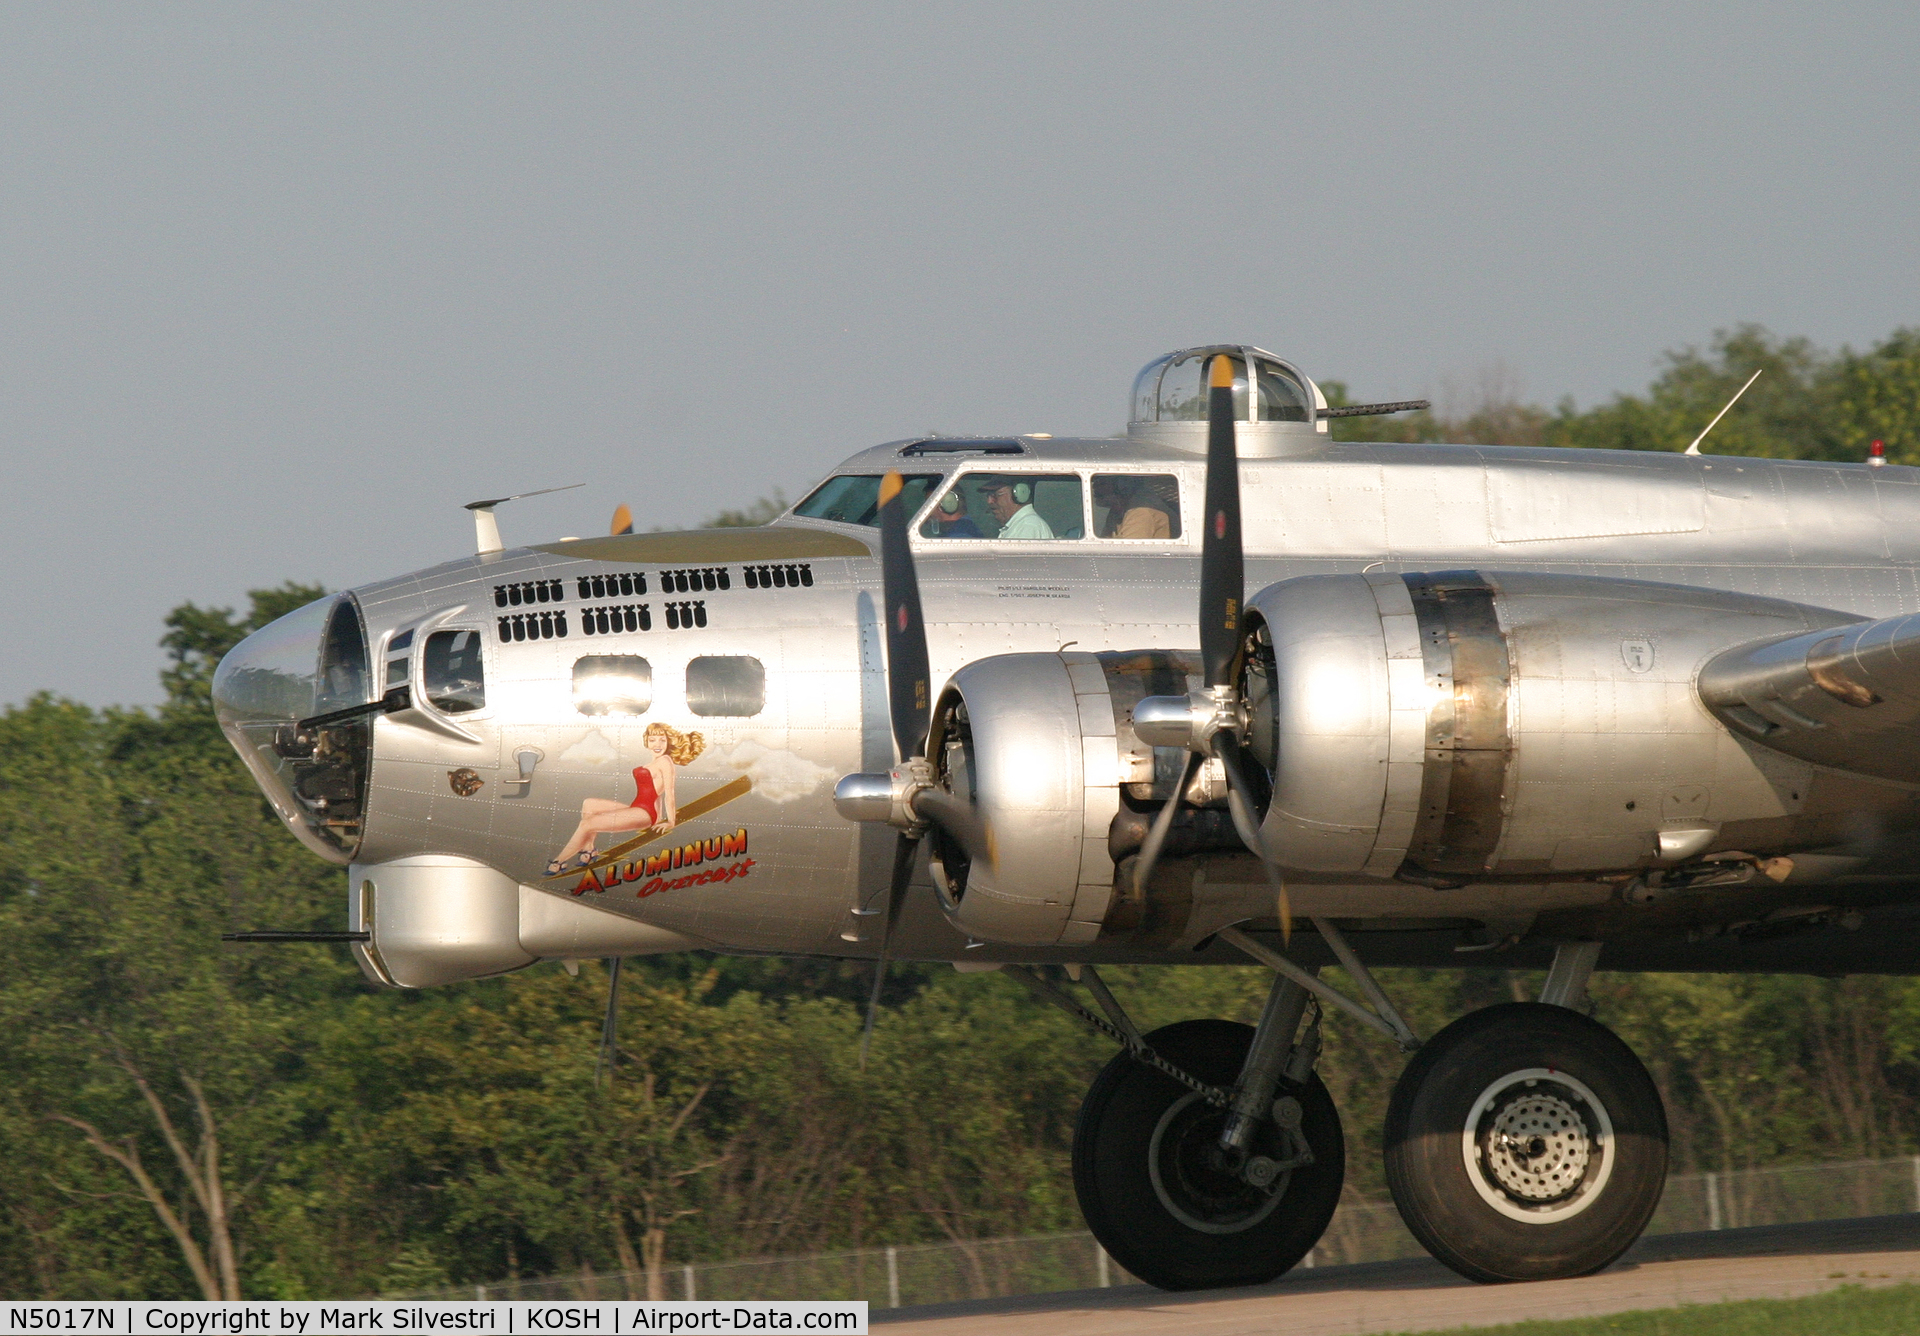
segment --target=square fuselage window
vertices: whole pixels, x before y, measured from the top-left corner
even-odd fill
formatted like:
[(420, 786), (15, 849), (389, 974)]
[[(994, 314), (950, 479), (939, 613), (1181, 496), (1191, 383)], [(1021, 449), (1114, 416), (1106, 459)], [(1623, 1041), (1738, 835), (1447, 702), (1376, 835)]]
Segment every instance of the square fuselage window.
[(1096, 536), (1107, 539), (1172, 541), (1181, 537), (1179, 490), (1178, 479), (1172, 475), (1134, 474), (1095, 474), (1092, 479), (1092, 497)]
[(572, 687), (575, 708), (584, 715), (642, 715), (650, 708), (653, 698), (653, 683), (650, 662), (643, 657), (630, 655), (596, 655), (579, 658), (573, 666)]
[(689, 709), (694, 715), (746, 717), (759, 714), (765, 705), (765, 670), (759, 659), (743, 656), (701, 656), (689, 661), (686, 672), (686, 692)]

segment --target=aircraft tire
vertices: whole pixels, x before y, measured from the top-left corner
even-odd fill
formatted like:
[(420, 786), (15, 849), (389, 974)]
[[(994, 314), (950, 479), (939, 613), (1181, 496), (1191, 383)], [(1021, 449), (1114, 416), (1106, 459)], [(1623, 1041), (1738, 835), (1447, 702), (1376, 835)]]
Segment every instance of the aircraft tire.
[(1514, 1002), (1471, 1013), (1437, 1033), (1408, 1064), (1392, 1094), (1385, 1126), (1385, 1173), (1394, 1201), (1408, 1228), (1436, 1259), (1470, 1279), (1490, 1283), (1565, 1278), (1597, 1272), (1618, 1258), (1640, 1235), (1662, 1197), (1669, 1137), (1661, 1098), (1645, 1068), (1623, 1041), (1599, 1023), (1566, 1007)]
[[(1282, 1086), (1278, 1093), (1300, 1100), (1302, 1133), (1314, 1155), (1313, 1163), (1283, 1172), (1270, 1195), (1223, 1171), (1210, 1151), (1224, 1115), (1175, 1080), (1123, 1053), (1111, 1060), (1092, 1083), (1078, 1116), (1072, 1148), (1075, 1191), (1089, 1227), (1109, 1255), (1130, 1273), (1164, 1290), (1182, 1290), (1255, 1284), (1273, 1279), (1298, 1263), (1321, 1237), (1339, 1200), (1346, 1154), (1338, 1112), (1317, 1073), (1300, 1089)], [(1210, 1084), (1233, 1086), (1254, 1033), (1250, 1026), (1206, 1018), (1175, 1023), (1145, 1036), (1153, 1048), (1169, 1061)], [(1278, 1159), (1285, 1155), (1280, 1132), (1265, 1122), (1253, 1151)]]

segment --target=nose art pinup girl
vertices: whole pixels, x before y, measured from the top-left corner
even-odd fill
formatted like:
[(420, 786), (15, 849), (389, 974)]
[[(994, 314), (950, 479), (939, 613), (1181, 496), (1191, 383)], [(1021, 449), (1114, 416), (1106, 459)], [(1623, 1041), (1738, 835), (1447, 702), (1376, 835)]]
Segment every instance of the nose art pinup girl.
[(572, 867), (585, 867), (594, 860), (597, 834), (644, 830), (657, 835), (673, 828), (678, 818), (675, 777), (677, 767), (691, 763), (704, 749), (704, 739), (699, 732), (683, 733), (663, 723), (651, 723), (643, 736), (650, 758), (632, 771), (637, 794), (629, 805), (606, 799), (588, 798), (582, 804), (580, 821), (569, 841), (547, 866), (547, 876), (556, 876)]

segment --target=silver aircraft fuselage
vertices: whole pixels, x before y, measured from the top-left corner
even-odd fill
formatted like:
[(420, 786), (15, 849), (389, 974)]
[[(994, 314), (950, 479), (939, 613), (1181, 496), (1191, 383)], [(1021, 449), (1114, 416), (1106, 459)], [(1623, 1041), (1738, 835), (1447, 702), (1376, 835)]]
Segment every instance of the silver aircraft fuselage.
[[(473, 630), (484, 648), (484, 706), (454, 715), (417, 707), (373, 719), (367, 793), (355, 847), (325, 851), (353, 868), (354, 926), (374, 916), (364, 891), (388, 869), (481, 866), (518, 887), (520, 960), (702, 947), (757, 953), (870, 957), (875, 947), (851, 914), (886, 886), (892, 833), (843, 820), (831, 801), (839, 776), (891, 766), (874, 528), (788, 516), (764, 528), (567, 540), (470, 557), (353, 590), (376, 676), (411, 681), (429, 629)], [(1920, 469), (1673, 454), (1337, 442), (1306, 428), (1241, 462), (1248, 593), (1298, 576), (1467, 570), (1592, 576), (1757, 595), (1867, 619), (1920, 609)], [(964, 665), (1001, 653), (1192, 649), (1204, 459), (1152, 435), (1109, 439), (1019, 438), (1020, 455), (903, 454), (899, 443), (854, 455), (835, 474), (1065, 474), (1150, 473), (1179, 479), (1180, 538), (1077, 538), (1016, 542), (924, 537), (937, 485), (911, 523), (936, 688)], [(1603, 933), (1621, 914), (1614, 882), (1555, 872), (1543, 853), (1532, 877), (1512, 873), (1445, 890), (1371, 874), (1295, 873), (1293, 912), (1332, 915), (1378, 932), (1374, 960), (1461, 964), (1459, 921), (1525, 926), (1542, 914), (1572, 915)], [(1876, 831), (1890, 839), (1915, 826), (1914, 797), (1903, 788), (1809, 773), (1789, 799), (1766, 760), (1738, 750), (1691, 694), (1697, 663), (1671, 664), (1670, 727), (1707, 739), (1722, 786), (1767, 780), (1769, 797), (1741, 815), (1773, 831), (1878, 812)], [(589, 805), (634, 802), (655, 722), (701, 738), (698, 754), (675, 772), (679, 808), (733, 784), (730, 797), (591, 874), (546, 871)], [(1213, 958), (1207, 941), (1096, 934), (1048, 948), (973, 945), (917, 895), (900, 936), (900, 953), (918, 959), (1188, 960)], [(585, 656), (645, 661), (652, 696), (639, 711), (584, 713), (575, 674)], [(764, 687), (751, 712), (721, 713), (687, 687), (690, 663), (715, 658), (756, 661)], [(1727, 966), (1677, 932), (1647, 936), (1639, 958), (1651, 967), (1765, 967), (1775, 955)], [(1674, 794), (1654, 791), (1599, 820), (1598, 836), (1652, 829)], [(1909, 900), (1913, 853), (1894, 838), (1875, 867), (1882, 900)], [(1192, 876), (1261, 884), (1244, 852), (1191, 858)], [(411, 628), (412, 647), (389, 654), (388, 642)], [(626, 628), (645, 604), (651, 629)]]

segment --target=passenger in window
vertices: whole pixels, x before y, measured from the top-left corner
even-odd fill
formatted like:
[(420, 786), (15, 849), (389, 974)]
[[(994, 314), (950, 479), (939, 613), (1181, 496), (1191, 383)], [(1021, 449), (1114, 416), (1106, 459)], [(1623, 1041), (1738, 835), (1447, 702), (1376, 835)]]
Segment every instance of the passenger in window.
[(1051, 526), (1032, 506), (1033, 485), (1026, 481), (1007, 478), (993, 480), (982, 488), (989, 512), (1001, 527), (996, 537), (1008, 540), (1051, 540), (1056, 536)]
[(1145, 540), (1169, 540), (1179, 535), (1178, 509), (1155, 487), (1153, 478), (1131, 475), (1097, 475), (1093, 481), (1093, 500), (1106, 511), (1100, 536), (1107, 538)]
[(579, 824), (565, 846), (547, 865), (546, 875), (551, 877), (592, 864), (596, 855), (595, 842), (599, 834), (643, 830), (659, 836), (677, 824), (676, 767), (690, 764), (706, 747), (701, 732), (682, 732), (658, 721), (649, 725), (643, 737), (650, 758), (632, 772), (637, 794), (627, 805), (611, 799), (588, 798), (582, 804)]
[(964, 494), (956, 487), (942, 497), (926, 529), (931, 537), (966, 539), (977, 539), (983, 536), (978, 526), (968, 514)]

